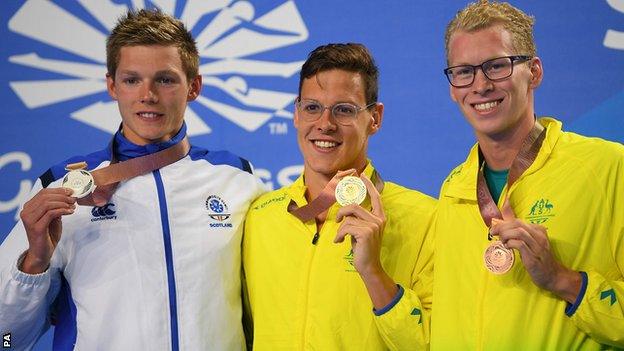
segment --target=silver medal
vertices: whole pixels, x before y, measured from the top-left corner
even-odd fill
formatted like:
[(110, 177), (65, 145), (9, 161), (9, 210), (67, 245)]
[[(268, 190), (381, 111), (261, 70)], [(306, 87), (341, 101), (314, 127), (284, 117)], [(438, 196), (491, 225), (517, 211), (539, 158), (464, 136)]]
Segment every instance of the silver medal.
[(82, 198), (88, 195), (94, 191), (96, 187), (93, 176), (92, 177), (91, 173), (85, 170), (70, 170), (64, 177), (62, 181), (62, 187), (67, 188), (73, 190), (73, 194), (70, 196), (77, 198)]

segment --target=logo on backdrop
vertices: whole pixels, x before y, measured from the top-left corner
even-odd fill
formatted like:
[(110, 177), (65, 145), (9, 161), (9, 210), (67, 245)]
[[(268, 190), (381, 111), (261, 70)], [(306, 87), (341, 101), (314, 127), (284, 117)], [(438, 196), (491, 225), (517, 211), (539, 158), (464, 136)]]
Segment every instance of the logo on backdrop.
[[(24, 202), (27, 198), (33, 185), (33, 181), (26, 179), (22, 179), (19, 183), (19, 189), (13, 198), (6, 200), (0, 198), (0, 213), (10, 212), (18, 208), (20, 204)], [(12, 163), (19, 163), (21, 171), (29, 171), (32, 166), (32, 160), (29, 155), (23, 152), (15, 151), (14, 152), (10, 152), (0, 156), (0, 170)], [(19, 213), (16, 212), (15, 216), (15, 220), (19, 220)]]
[[(268, 88), (271, 84), (291, 77), (299, 71), (303, 61), (286, 62), (250, 58), (255, 55), (274, 52), (282, 57), (280, 49), (305, 41), (308, 37), (308, 30), (294, 2), (286, 1), (261, 14), (255, 10), (259, 1), (187, 1), (178, 16), (194, 34), (200, 55), (200, 73), (203, 77), (204, 93), (195, 101), (216, 114), (232, 122), (247, 132), (253, 132), (272, 119), (292, 119), (293, 114), (285, 109), (292, 104), (296, 95)], [(67, 59), (54, 58), (39, 47), (8, 58), (11, 63), (44, 71), (47, 78), (52, 73), (60, 74), (64, 78), (21, 81), (11, 81), (10, 86), (27, 108), (33, 109), (61, 103), (106, 91), (105, 78), (106, 69), (105, 40), (117, 19), (128, 10), (128, 6), (111, 1), (80, 1), (73, 5), (83, 7), (98, 23), (90, 23), (91, 19), (81, 13), (75, 13), (51, 1), (28, 0), (9, 20), (8, 26), (11, 31), (45, 44), (67, 53)], [(106, 100), (82, 106), (70, 114), (71, 118), (96, 128), (112, 133), (117, 130), (120, 120), (109, 117), (118, 115), (117, 102)], [(211, 133), (211, 127), (189, 106), (185, 115), (189, 136)], [(177, 6), (177, 1), (154, 1), (163, 12), (173, 14)], [(133, 1), (135, 9), (144, 8), (147, 1)], [(221, 92), (222, 101), (214, 100), (214, 89)], [(84, 60), (78, 61), (72, 58), (79, 55)], [(213, 18), (207, 24), (205, 15)]]
[[(624, 50), (624, 32), (609, 29), (606, 33), (603, 43), (605, 47), (615, 49)], [(609, 5), (615, 10), (624, 14), (624, 0), (606, 0)]]

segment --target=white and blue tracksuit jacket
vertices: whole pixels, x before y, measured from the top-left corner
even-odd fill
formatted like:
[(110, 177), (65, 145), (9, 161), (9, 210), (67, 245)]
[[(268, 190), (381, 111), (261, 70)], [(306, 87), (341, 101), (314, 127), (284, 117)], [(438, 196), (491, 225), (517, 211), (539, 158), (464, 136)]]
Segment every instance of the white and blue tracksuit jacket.
[[(74, 214), (62, 218), (63, 226), (62, 237), (55, 250), (48, 271), (38, 275), (25, 274), (17, 269), (18, 260), (28, 247), (27, 236), (20, 220), (0, 247), (0, 332), (11, 332), (13, 349), (30, 349), (51, 324), (55, 324), (54, 348), (60, 350), (242, 350), (245, 346), (241, 322), (240, 250), (244, 216), (251, 201), (263, 191), (263, 185), (253, 176), (250, 163), (228, 152), (213, 152), (193, 147), (186, 157), (161, 169), (121, 182), (107, 205), (100, 207), (78, 206)], [(82, 157), (75, 157), (51, 168), (39, 178), (32, 192), (32, 197), (43, 187), (59, 187), (66, 163), (86, 161), (90, 170), (109, 165), (111, 145), (107, 149)], [(184, 127), (170, 142), (140, 146), (132, 144), (118, 132), (114, 139), (114, 153), (120, 161), (158, 151), (180, 141), (186, 135)]]

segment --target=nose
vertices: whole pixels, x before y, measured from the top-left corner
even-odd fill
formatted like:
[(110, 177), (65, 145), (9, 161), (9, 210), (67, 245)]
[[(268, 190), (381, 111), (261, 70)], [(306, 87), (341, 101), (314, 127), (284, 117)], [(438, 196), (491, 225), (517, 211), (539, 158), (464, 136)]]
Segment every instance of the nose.
[(154, 88), (154, 84), (150, 83), (146, 83), (148, 84), (144, 84), (142, 88), (140, 102), (146, 104), (154, 104), (158, 102), (158, 98), (156, 92)]
[(472, 87), (474, 92), (481, 95), (492, 90), (493, 88), (493, 82), (487, 78), (481, 69), (477, 69), (475, 72), (474, 83), (473, 81)]
[(335, 130), (337, 126), (335, 120), (333, 120), (333, 118), (330, 107), (324, 107), (324, 108), (317, 122), (317, 126), (318, 130), (323, 131), (328, 131)]

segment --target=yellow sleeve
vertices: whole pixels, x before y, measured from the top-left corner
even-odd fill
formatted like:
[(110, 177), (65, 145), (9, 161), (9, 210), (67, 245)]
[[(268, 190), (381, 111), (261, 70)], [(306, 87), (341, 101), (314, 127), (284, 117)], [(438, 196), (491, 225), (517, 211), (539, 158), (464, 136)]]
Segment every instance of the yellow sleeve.
[(382, 338), (390, 350), (424, 350), (428, 349), (430, 330), (429, 332), (430, 321), (431, 299), (431, 285), (429, 285), (428, 291), (420, 291), (420, 294), (416, 293), (417, 290), (400, 288), (396, 298), (390, 304), (381, 310), (374, 311), (375, 315), (375, 322)]
[(624, 348), (624, 197), (624, 150), (618, 145), (619, 156), (618, 161), (613, 164), (604, 162), (612, 167), (612, 171), (608, 173), (610, 182), (605, 188), (608, 194), (608, 202), (612, 212), (604, 215), (609, 224), (611, 231), (610, 235), (595, 238), (591, 240), (610, 240), (612, 251), (603, 253), (607, 255), (613, 255), (616, 264), (606, 272), (598, 272), (589, 268), (583, 273), (583, 285), (578, 298), (574, 305), (569, 305), (565, 312), (579, 328), (599, 343), (610, 345), (620, 348)]
[[(600, 343), (610, 345), (621, 348), (624, 347), (624, 281), (617, 281), (609, 280), (598, 273), (593, 271), (583, 272), (583, 286), (576, 303), (568, 308), (566, 312), (580, 329), (586, 333), (593, 339)], [(573, 307), (577, 307), (576, 311)]]
[(433, 248), (432, 231), (430, 226), (429, 233), (425, 238), (415, 267), (412, 274), (412, 285), (407, 287), (399, 287), (399, 291), (393, 301), (383, 309), (374, 311), (376, 325), (387, 347), (392, 350), (425, 350), (429, 349), (430, 331), (430, 325), (433, 285)]

